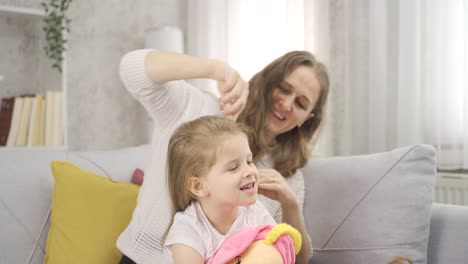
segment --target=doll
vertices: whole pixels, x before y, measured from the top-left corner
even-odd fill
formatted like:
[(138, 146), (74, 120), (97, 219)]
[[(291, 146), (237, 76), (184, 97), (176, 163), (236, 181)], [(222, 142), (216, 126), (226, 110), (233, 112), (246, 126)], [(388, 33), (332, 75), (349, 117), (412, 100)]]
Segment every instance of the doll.
[(279, 224), (274, 226), (270, 225), (263, 225), (249, 226), (242, 228), (224, 242), (214, 255), (208, 262), (208, 264), (216, 264), (220, 263), (237, 264), (262, 263), (279, 264), (294, 264), (296, 255), (299, 253), (302, 242), (302, 238), (298, 230), (287, 224)]

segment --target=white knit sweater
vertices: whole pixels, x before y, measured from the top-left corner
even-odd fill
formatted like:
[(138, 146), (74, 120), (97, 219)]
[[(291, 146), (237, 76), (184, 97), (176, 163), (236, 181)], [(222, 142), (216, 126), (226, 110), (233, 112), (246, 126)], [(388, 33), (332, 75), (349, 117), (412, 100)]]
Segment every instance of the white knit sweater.
[[(161, 239), (169, 223), (171, 211), (165, 173), (167, 148), (170, 137), (174, 130), (182, 123), (205, 115), (222, 115), (216, 96), (196, 88), (184, 81), (175, 81), (159, 84), (150, 80), (145, 71), (145, 56), (152, 50), (137, 50), (126, 54), (122, 59), (120, 65), (120, 77), (125, 86), (134, 97), (139, 100), (151, 116), (154, 122), (153, 138), (152, 145), (153, 150), (151, 159), (145, 169), (145, 178), (140, 190), (137, 202), (130, 224), (118, 238), (117, 247), (127, 256), (139, 264), (153, 264), (160, 263), (162, 255)], [(289, 184), (298, 197), (302, 209), (304, 198), (304, 183), (302, 174), (298, 171), (295, 175), (287, 179)], [(259, 198), (277, 222), (281, 222), (281, 209), (279, 203), (262, 196)], [(270, 162), (266, 157), (259, 168), (265, 168), (272, 167)]]

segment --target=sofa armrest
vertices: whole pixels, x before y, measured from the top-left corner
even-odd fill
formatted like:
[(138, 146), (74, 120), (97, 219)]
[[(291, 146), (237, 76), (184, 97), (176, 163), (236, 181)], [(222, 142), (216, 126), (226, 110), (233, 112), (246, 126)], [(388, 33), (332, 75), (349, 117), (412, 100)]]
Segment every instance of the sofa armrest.
[(0, 233), (2, 236), (0, 239), (0, 263), (29, 263), (28, 260), (33, 254), (34, 259), (40, 258), (39, 248), (45, 248), (45, 239), (39, 239), (44, 236), (43, 228), (48, 216), (51, 200), (53, 185), (53, 179), (49, 163), (53, 160), (65, 160), (67, 155), (66, 149), (60, 148), (50, 148), (44, 147), (38, 148), (34, 148), (16, 147), (18, 148), (6, 148), (0, 149)]
[(432, 204), (432, 213), (430, 227), (430, 232), (428, 250), (428, 264), (451, 263), (468, 263), (468, 254), (467, 250), (468, 244), (468, 206), (461, 206), (441, 204)]

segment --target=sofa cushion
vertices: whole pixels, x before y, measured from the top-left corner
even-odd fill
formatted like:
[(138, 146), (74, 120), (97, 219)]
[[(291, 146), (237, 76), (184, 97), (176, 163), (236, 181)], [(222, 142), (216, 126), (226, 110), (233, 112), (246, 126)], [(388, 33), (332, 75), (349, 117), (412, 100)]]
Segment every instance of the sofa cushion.
[(430, 228), (431, 229), (428, 247), (428, 264), (447, 263), (468, 263), (468, 256), (467, 252), (468, 240), (468, 230), (467, 226), (468, 220), (468, 206), (463, 206), (443, 204), (433, 204), (432, 209), (431, 225)]
[(55, 180), (53, 192), (51, 222), (47, 243), (45, 260), (45, 264), (64, 263), (85, 263), (89, 264), (98, 263), (117, 263), (122, 255), (116, 247), (116, 239), (128, 224), (135, 206), (139, 188), (134, 184), (118, 182), (114, 182), (100, 175), (86, 171), (68, 162), (53, 161), (51, 167)]
[(311, 262), (315, 264), (336, 263), (386, 263), (395, 256), (408, 256), (416, 263), (427, 263), (427, 249), (435, 171), (435, 151), (433, 147), (425, 145), (417, 145), (398, 149), (388, 152), (368, 155), (314, 159), (302, 170), (304, 175), (306, 199), (304, 210), (306, 225), (312, 240), (314, 255)]

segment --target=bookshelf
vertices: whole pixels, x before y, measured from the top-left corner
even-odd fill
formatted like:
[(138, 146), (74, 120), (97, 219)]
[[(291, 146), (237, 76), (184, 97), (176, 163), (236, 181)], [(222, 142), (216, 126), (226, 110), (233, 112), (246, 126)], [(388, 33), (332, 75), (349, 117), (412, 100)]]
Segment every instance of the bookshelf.
[(0, 146), (0, 150), (9, 150), (13, 149), (24, 150), (42, 149), (46, 148), (63, 149), (68, 149), (68, 133), (67, 88), (67, 59), (65, 53), (62, 65), (62, 74), (51, 67), (51, 61), (46, 57), (43, 49), (45, 40), (43, 33), (43, 20), (45, 16), (45, 12), (40, 9), (0, 4), (0, 41), (2, 44), (0, 51), (0, 93), (0, 98), (13, 97), (28, 94), (41, 94), (45, 97), (48, 91), (61, 92), (62, 98), (60, 103), (61, 113), (61, 120), (63, 127), (63, 144), (56, 146)]
[(44, 17), (46, 15), (45, 14), (42, 10), (24, 7), (9, 6), (5, 5), (0, 5), (0, 13), (7, 14), (29, 15), (32, 16)]

